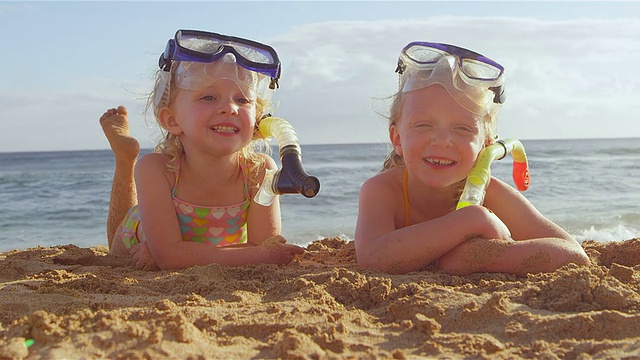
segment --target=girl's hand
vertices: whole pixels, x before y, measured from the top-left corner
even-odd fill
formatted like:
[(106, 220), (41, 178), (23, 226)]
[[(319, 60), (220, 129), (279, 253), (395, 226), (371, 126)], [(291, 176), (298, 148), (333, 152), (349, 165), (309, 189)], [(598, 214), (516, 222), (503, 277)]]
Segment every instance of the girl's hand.
[(129, 253), (132, 258), (132, 264), (135, 269), (142, 270), (160, 270), (153, 257), (149, 249), (148, 244), (145, 240), (129, 248)]
[(269, 263), (282, 265), (287, 264), (293, 259), (295, 255), (303, 253), (305, 249), (296, 245), (286, 244), (286, 240), (280, 235), (276, 235), (264, 241), (264, 242), (258, 246), (264, 250), (265, 254), (265, 263)]

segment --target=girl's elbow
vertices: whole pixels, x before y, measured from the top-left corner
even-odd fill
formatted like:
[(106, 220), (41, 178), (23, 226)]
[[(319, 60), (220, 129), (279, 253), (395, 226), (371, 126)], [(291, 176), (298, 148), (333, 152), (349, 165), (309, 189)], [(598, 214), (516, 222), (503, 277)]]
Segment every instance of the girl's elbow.
[(357, 251), (356, 255), (359, 267), (363, 269), (374, 270), (386, 273), (393, 273), (392, 267), (388, 264), (381, 258), (376, 256), (366, 255), (361, 252), (359, 254)]
[(158, 264), (159, 269), (163, 271), (178, 270), (185, 268), (171, 261), (156, 261), (157, 266)]
[(381, 249), (376, 249), (375, 243), (369, 242), (368, 241), (365, 245), (363, 240), (359, 240), (357, 236), (355, 240), (356, 248), (356, 256), (359, 267), (364, 269), (375, 270), (384, 272), (388, 272), (383, 258), (380, 257)]
[(472, 263), (467, 262), (463, 261), (459, 258), (454, 256), (447, 256), (445, 255), (435, 260), (435, 262), (437, 269), (449, 275), (461, 276), (466, 275), (477, 272), (481, 272), (482, 269), (472, 267)]
[(585, 252), (580, 243), (571, 237), (570, 239), (572, 242), (571, 250), (567, 253), (567, 263), (574, 263), (579, 266), (590, 266), (591, 262), (588, 256)]
[(568, 263), (574, 263), (579, 266), (590, 266), (591, 262), (589, 258), (584, 251), (579, 251), (569, 256)]
[(379, 257), (374, 258), (361, 256), (358, 255), (357, 258), (359, 267), (365, 269), (373, 270), (383, 272), (389, 274), (400, 275), (419, 270), (408, 265), (406, 261), (399, 260), (395, 260), (389, 261)]
[(571, 263), (575, 264), (579, 266), (590, 266), (591, 262), (588, 256), (585, 252), (580, 243), (569, 234), (564, 234), (566, 235), (559, 238), (563, 245), (560, 245), (561, 250), (557, 252), (557, 264), (556, 269)]
[(570, 251), (566, 252), (563, 256), (557, 258), (557, 261), (551, 265), (551, 268), (547, 271), (551, 272), (555, 271), (566, 265), (570, 264), (574, 264), (578, 266), (590, 266), (591, 262), (589, 258), (581, 248), (574, 251)]
[(165, 254), (161, 251), (159, 254), (155, 254), (154, 259), (157, 265), (160, 269), (164, 271), (173, 270), (180, 270), (186, 268), (187, 266), (180, 262), (173, 256), (169, 254)]
[(380, 261), (372, 258), (372, 256), (365, 254), (361, 251), (356, 251), (356, 255), (358, 264), (359, 267), (365, 269), (377, 270), (384, 271), (383, 266), (381, 266)]

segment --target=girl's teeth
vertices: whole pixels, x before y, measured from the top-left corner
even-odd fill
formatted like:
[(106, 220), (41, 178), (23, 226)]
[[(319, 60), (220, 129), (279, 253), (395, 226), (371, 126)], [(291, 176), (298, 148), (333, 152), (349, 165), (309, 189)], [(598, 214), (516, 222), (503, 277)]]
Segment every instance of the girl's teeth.
[(437, 165), (449, 165), (453, 164), (453, 161), (449, 160), (439, 159), (427, 159), (427, 162)]
[(227, 126), (216, 126), (212, 128), (214, 129), (213, 130), (217, 132), (233, 133), (237, 132), (237, 129), (233, 127)]

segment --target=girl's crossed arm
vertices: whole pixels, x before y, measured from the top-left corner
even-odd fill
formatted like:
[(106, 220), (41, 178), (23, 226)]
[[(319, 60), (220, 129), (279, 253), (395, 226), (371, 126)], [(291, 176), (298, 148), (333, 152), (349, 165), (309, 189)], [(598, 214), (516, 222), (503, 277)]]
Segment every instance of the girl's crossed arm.
[(484, 205), (495, 213), (509, 228), (513, 242), (485, 237), (478, 237), (464, 242), (438, 260), (438, 264), (441, 269), (449, 273), (460, 274), (467, 274), (475, 272), (501, 272), (524, 276), (528, 273), (551, 272), (562, 266), (572, 262), (581, 265), (589, 265), (589, 259), (579, 243), (560, 227), (542, 215), (525, 197), (510, 186), (498, 179), (493, 178), (488, 188)]
[(478, 206), (471, 206), (433, 220), (398, 229), (396, 225), (396, 214), (402, 214), (402, 192), (382, 177), (376, 176), (366, 181), (361, 188), (359, 210), (355, 236), (356, 249), (359, 265), (366, 268), (372, 268), (391, 273), (406, 273), (423, 269), (434, 261), (471, 237), (479, 236), (509, 239), (508, 230), (487, 210)]

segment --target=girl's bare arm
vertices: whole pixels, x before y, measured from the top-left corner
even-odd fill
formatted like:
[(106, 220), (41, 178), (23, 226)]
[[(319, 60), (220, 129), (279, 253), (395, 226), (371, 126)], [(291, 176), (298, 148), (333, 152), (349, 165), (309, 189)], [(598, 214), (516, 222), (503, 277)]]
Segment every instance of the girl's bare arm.
[(530, 273), (550, 272), (569, 263), (575, 263), (579, 265), (589, 265), (589, 259), (579, 243), (560, 227), (542, 215), (525, 197), (510, 186), (497, 179), (492, 179), (487, 191), (485, 206), (492, 210), (508, 227), (514, 241), (509, 241), (487, 238), (476, 238), (463, 243), (439, 259), (438, 263), (440, 268), (449, 273), (462, 274), (477, 272), (501, 272), (519, 275)]
[(509, 235), (503, 225), (492, 223), (491, 214), (485, 209), (478, 206), (471, 206), (436, 219), (396, 230), (395, 217), (403, 195), (397, 193), (377, 176), (365, 182), (361, 188), (359, 208), (355, 239), (358, 261), (361, 267), (376, 269), (391, 273), (404, 273), (420, 270), (468, 239), (479, 235), (484, 236), (509, 239)]
[(277, 242), (263, 246), (255, 246), (250, 244), (230, 247), (214, 247), (207, 244), (186, 241), (182, 241), (178, 220), (171, 199), (171, 189), (164, 170), (166, 162), (160, 155), (152, 154), (156, 156), (146, 156), (140, 159), (136, 168), (136, 183), (138, 187), (138, 196), (144, 235), (149, 251), (160, 269), (179, 269), (199, 265), (206, 265), (214, 263), (230, 266), (265, 263), (288, 263), (296, 253), (302, 252), (302, 248)]

